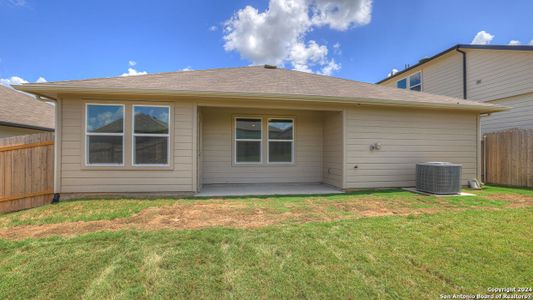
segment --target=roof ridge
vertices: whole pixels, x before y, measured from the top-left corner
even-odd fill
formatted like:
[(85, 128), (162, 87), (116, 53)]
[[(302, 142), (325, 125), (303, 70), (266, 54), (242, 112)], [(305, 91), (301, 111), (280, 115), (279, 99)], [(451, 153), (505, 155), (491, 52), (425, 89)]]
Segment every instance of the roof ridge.
[(139, 77), (145, 77), (158, 75), (169, 74), (174, 74), (186, 72), (196, 72), (215, 71), (220, 70), (239, 69), (243, 68), (262, 67), (261, 65), (255, 65), (251, 66), (231, 67), (224, 67), (207, 69), (197, 70), (189, 70), (167, 71), (155, 73), (150, 73), (138, 75), (122, 76), (122, 75), (106, 77), (99, 77), (80, 79), (62, 80), (56, 81), (52, 81), (40, 83), (26, 83), (24, 84), (39, 85), (43, 85), (59, 83), (82, 82), (91, 81), (93, 80), (112, 79), (129, 78), (134, 77), (138, 78)]

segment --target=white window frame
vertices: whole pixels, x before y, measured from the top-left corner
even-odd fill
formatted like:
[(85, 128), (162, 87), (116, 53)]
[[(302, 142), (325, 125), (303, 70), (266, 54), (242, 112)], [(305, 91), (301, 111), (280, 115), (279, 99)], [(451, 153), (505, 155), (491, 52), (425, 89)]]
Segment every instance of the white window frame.
[[(266, 126), (267, 128), (267, 163), (276, 165), (283, 164), (294, 164), (295, 160), (295, 119), (290, 117), (285, 118), (283, 117), (274, 117), (272, 118), (268, 118)], [(287, 139), (283, 140), (277, 139), (270, 139), (269, 130), (269, 123), (273, 120), (291, 120), (292, 122), (292, 139)], [(291, 142), (291, 161), (289, 162), (271, 162), (270, 159), (270, 153), (269, 149), (270, 145), (270, 142)]]
[[(398, 82), (403, 81), (401, 80), (406, 80), (406, 88), (403, 90), (413, 91), (412, 88), (413, 87), (420, 86), (420, 91), (423, 91), (423, 80), (422, 73), (423, 72), (419, 71), (411, 74), (410, 75), (400, 79), (396, 81), (396, 88), (401, 89), (403, 89), (398, 87)], [(410, 77), (416, 75), (416, 74), (420, 74), (420, 83), (416, 85), (411, 86), (411, 82)]]
[[(406, 76), (405, 78), (403, 78), (399, 80), (396, 81), (396, 88), (400, 89), (404, 89), (407, 90), (409, 85), (409, 80)], [(403, 88), (398, 87), (398, 83), (403, 80), (404, 80), (406, 81), (406, 86), (407, 87)]]
[[(172, 111), (170, 105), (161, 105), (139, 104), (133, 104), (132, 107), (132, 129), (131, 136), (132, 134), (131, 146), (132, 144), (131, 151), (132, 155), (131, 159), (132, 166), (137, 167), (170, 167), (171, 143), (170, 135), (171, 133), (171, 128), (172, 120), (171, 122)], [(168, 133), (164, 134), (159, 134), (135, 133), (135, 107), (163, 107), (168, 108), (169, 117), (168, 122)], [(167, 164), (137, 164), (135, 159), (136, 149), (136, 136), (155, 137), (167, 137)]]
[[(124, 104), (119, 104), (97, 103), (85, 103), (85, 120), (84, 124), (85, 130), (85, 166), (95, 166), (100, 167), (104, 166), (111, 167), (121, 167), (125, 165), (125, 131), (126, 113)], [(95, 106), (121, 106), (123, 114), (123, 122), (122, 133), (100, 133), (88, 132), (88, 107), (92, 105)], [(122, 163), (118, 164), (114, 163), (89, 163), (89, 136), (122, 136)]]
[[(238, 116), (234, 118), (233, 127), (233, 148), (234, 146), (233, 163), (236, 165), (257, 165), (263, 163), (263, 117), (249, 116)], [(237, 142), (241, 141), (246, 142), (245, 141), (260, 142), (259, 148), (260, 152), (259, 154), (260, 160), (257, 162), (237, 162)], [(260, 126), (260, 139), (237, 139), (237, 119), (246, 119), (259, 120), (261, 125)]]
[[(422, 72), (420, 71), (418, 72), (416, 72), (408, 76), (409, 79), (407, 80), (409, 85), (407, 86), (408, 90), (413, 91), (413, 89), (411, 88), (415, 87), (420, 86), (420, 91), (422, 91)], [(411, 85), (411, 77), (417, 74), (420, 74), (420, 83), (416, 85)]]

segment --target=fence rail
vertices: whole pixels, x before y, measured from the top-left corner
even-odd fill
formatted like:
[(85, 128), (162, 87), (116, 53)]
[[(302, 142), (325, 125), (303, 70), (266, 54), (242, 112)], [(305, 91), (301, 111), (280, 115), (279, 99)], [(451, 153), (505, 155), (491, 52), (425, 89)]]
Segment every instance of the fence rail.
[(487, 183), (511, 186), (524, 187), (533, 187), (533, 130), (529, 129), (512, 129), (512, 130), (490, 133), (484, 136), (483, 146), (484, 168), (485, 180)]
[(31, 135), (10, 137), (0, 139), (0, 212), (14, 211), (43, 205), (51, 202), (53, 195), (53, 172), (54, 164), (53, 133), (41, 133)]

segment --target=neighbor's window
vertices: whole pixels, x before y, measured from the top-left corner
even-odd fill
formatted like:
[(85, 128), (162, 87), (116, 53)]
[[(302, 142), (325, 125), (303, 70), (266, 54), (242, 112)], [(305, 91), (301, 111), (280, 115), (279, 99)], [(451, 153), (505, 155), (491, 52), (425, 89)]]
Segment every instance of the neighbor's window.
[(294, 134), (294, 121), (291, 119), (269, 119), (268, 126), (268, 163), (289, 163), (293, 162)]
[(406, 78), (404, 78), (396, 82), (396, 86), (401, 89), (405, 89), (409, 88), (410, 90), (417, 91), (421, 91), (422, 83), (421, 78), (421, 74), (422, 73), (418, 72)]
[(406, 89), (407, 85), (407, 78), (404, 78), (404, 79), (397, 81), (397, 88), (404, 89)]
[(95, 104), (86, 104), (86, 165), (123, 165), (124, 125), (124, 105)]
[(419, 72), (414, 74), (409, 77), (409, 84), (410, 90), (417, 91), (421, 91), (421, 73)]
[(262, 118), (235, 118), (235, 163), (261, 163), (262, 132)]
[(156, 106), (134, 105), (133, 108), (133, 165), (155, 165), (160, 166), (169, 164), (169, 130), (170, 110), (170, 106)]

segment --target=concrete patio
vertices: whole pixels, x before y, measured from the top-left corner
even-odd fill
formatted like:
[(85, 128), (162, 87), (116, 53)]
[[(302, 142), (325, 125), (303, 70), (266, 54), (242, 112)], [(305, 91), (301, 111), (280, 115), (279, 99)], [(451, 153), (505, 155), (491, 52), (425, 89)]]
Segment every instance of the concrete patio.
[(201, 197), (228, 196), (246, 196), (269, 195), (304, 195), (327, 194), (340, 194), (344, 192), (328, 185), (319, 183), (263, 183), (261, 184), (208, 184), (203, 186), (201, 191), (194, 196)]

